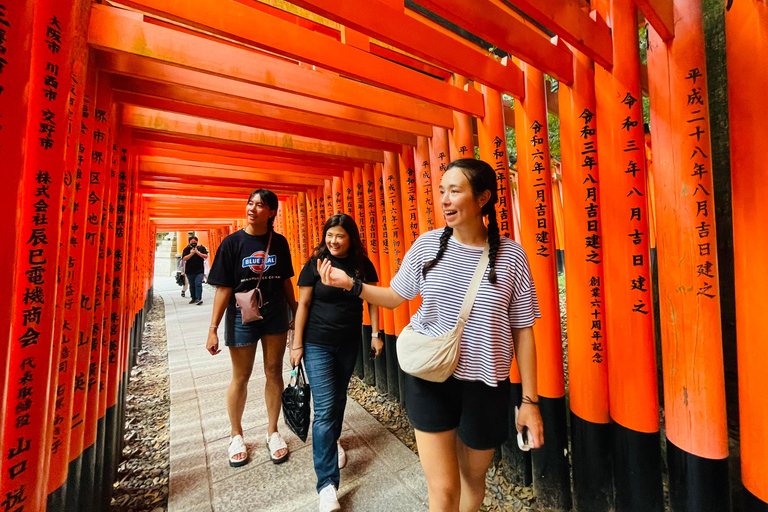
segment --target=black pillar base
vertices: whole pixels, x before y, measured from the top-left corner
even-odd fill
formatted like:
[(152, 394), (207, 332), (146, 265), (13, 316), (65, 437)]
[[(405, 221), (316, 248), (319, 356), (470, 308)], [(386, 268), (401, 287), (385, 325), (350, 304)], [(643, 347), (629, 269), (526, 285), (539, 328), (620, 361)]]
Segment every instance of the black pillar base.
[(537, 506), (543, 510), (557, 510), (568, 511), (571, 507), (570, 469), (568, 457), (568, 444), (566, 406), (565, 397), (549, 398), (539, 396), (539, 408), (544, 426), (544, 436), (545, 442), (542, 448), (532, 451), (531, 455), (533, 467), (533, 485)]
[(388, 390), (387, 369), (387, 358), (389, 350), (387, 340), (389, 335), (384, 334), (384, 348), (374, 361), (375, 369), (375, 387), (378, 393), (386, 394)]
[(571, 450), (574, 508), (579, 511), (600, 512), (609, 512), (614, 511), (613, 464), (611, 435), (612, 431), (610, 423), (604, 424), (589, 422), (570, 412)]
[(523, 486), (527, 487), (532, 485), (532, 469), (530, 452), (525, 452), (519, 449), (516, 437), (517, 433), (515, 422), (514, 407), (519, 405), (522, 399), (522, 386), (518, 383), (512, 383), (510, 387), (509, 432), (509, 437), (507, 441), (502, 444), (501, 451), (502, 460), (503, 464), (502, 469), (502, 473), (506, 480), (517, 486)]
[(768, 503), (762, 500), (750, 492), (748, 489), (744, 488), (743, 494), (744, 510), (746, 512), (768, 512)]
[(397, 399), (399, 398), (399, 384), (398, 375), (399, 367), (397, 362), (396, 345), (396, 336), (392, 335), (385, 335), (386, 363), (387, 392), (392, 398)]
[(82, 474), (82, 454), (69, 463), (66, 487), (67, 487), (65, 508), (63, 509), (67, 512), (77, 512), (79, 509), (80, 485)]
[(46, 510), (51, 512), (55, 512), (64, 511), (66, 507), (67, 482), (65, 481), (60, 487), (49, 494), (47, 498), (47, 503)]
[[(363, 365), (363, 382), (368, 385), (373, 386), (376, 384), (375, 375), (375, 363), (370, 357), (370, 343), (372, 330), (370, 326), (364, 326), (363, 344), (361, 350)], [(368, 342), (366, 346), (366, 338)]]
[(616, 494), (616, 512), (663, 512), (664, 508), (662, 488), (662, 471), (659, 432), (644, 433), (631, 430), (613, 422), (614, 458), (614, 478)]

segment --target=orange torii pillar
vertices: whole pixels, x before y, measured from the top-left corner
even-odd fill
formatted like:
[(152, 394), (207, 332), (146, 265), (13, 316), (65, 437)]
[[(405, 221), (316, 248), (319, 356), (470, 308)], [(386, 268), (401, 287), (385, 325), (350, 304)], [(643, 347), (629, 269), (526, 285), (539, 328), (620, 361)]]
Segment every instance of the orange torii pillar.
[[(384, 162), (382, 173), (385, 190), (385, 194), (387, 222), (387, 230), (389, 250), (390, 279), (398, 272), (407, 249), (403, 224), (403, 205), (400, 187), (399, 160), (403, 155), (390, 152), (384, 152)], [(403, 383), (404, 375), (398, 364), (396, 350), (396, 338), (402, 330), (410, 321), (410, 302), (404, 303), (393, 310), (394, 320), (394, 333), (389, 339), (385, 339), (385, 348), (387, 352), (387, 386), (389, 394), (404, 403), (405, 396)], [(412, 166), (412, 152), (405, 152), (406, 159), (410, 154), (410, 162)]]
[(336, 214), (340, 213), (344, 213), (344, 186), (342, 177), (334, 176), (332, 181), (333, 201), (333, 213)]
[[(381, 286), (389, 286), (392, 275), (390, 264), (390, 245), (389, 241), (387, 197), (382, 167), (381, 163), (376, 163), (374, 167), (374, 180), (375, 184), (374, 191), (378, 212), (377, 230), (380, 250), (379, 255), (380, 271), (379, 275)], [(392, 343), (391, 339), (395, 336), (395, 328), (394, 311), (387, 308), (381, 308), (380, 317), (384, 338), (385, 346), (381, 353), (375, 360), (375, 386), (378, 392), (386, 394), (388, 390), (387, 371), (387, 356), (392, 349), (387, 350), (387, 345)]]
[(306, 192), (307, 214), (309, 252), (311, 253), (317, 243), (317, 232), (316, 213), (314, 205), (314, 190), (308, 189)]
[(647, 203), (645, 184), (645, 160), (643, 152), (643, 130), (639, 68), (637, 10), (632, 0), (598, 0), (596, 9), (613, 30), (614, 67), (609, 71), (595, 64), (596, 115), (600, 165), (603, 170), (600, 190), (605, 282), (604, 288), (605, 326), (608, 354), (610, 411), (614, 424), (614, 477), (617, 511), (655, 512), (663, 509), (658, 410), (658, 397), (648, 240)]
[[(353, 212), (352, 216), (357, 225), (361, 243), (363, 248), (367, 247), (366, 240), (364, 196), (362, 180), (362, 167), (354, 167), (352, 174)], [(355, 372), (362, 380), (364, 377), (364, 360), (368, 355), (368, 348), (370, 345), (370, 338), (368, 335), (370, 327), (370, 318), (368, 308), (364, 306), (363, 313), (363, 333), (361, 341), (362, 344), (358, 353), (355, 366)]]
[(285, 221), (285, 209), (286, 207), (285, 198), (281, 198), (279, 201), (278, 211), (275, 219), (274, 228), (277, 232), (282, 234), (287, 237)]
[(342, 212), (354, 218), (354, 204), (353, 181), (353, 175), (352, 171), (344, 171), (343, 182), (343, 192), (344, 196), (343, 201), (343, 208)]
[[(477, 88), (483, 93), (485, 117), (477, 121), (479, 153), (480, 158), (493, 167), (496, 174), (498, 201), (496, 205), (496, 214), (500, 235), (509, 237), (512, 216), (509, 175), (509, 160), (507, 151), (502, 99), (499, 91), (477, 84)], [(531, 485), (531, 461), (530, 454), (520, 450), (516, 443), (516, 430), (513, 420), (510, 424), (510, 440), (502, 446), (502, 456), (504, 461), (505, 475), (514, 483), (520, 485)], [(510, 369), (510, 378), (512, 393), (510, 399), (514, 407), (519, 406), (522, 399), (521, 379), (515, 360)]]
[(556, 259), (554, 238), (555, 233), (547, 120), (547, 109), (544, 77), (541, 71), (522, 62), (521, 67), (525, 74), (525, 100), (517, 100), (515, 107), (515, 119), (518, 154), (518, 173), (521, 215), (521, 244), (527, 253), (536, 289), (541, 315), (534, 325), (537, 360), (539, 407), (544, 425), (545, 445), (532, 453), (533, 484), (538, 503), (543, 507), (558, 510), (569, 510), (571, 505), (570, 479), (567, 453), (568, 441)]
[(448, 129), (437, 127), (432, 127), (433, 134), (429, 141), (429, 151), (433, 198), (435, 210), (435, 226), (439, 228), (445, 226), (445, 221), (441, 207), (441, 195), (439, 190), (442, 177), (450, 161), (449, 138)]
[[(17, 224), (17, 242), (12, 246), (11, 263), (13, 290), (7, 300), (10, 332), (6, 331), (3, 358), (4, 407), (0, 437), (0, 453), (3, 469), (0, 475), (0, 492), (4, 508), (38, 510), (45, 508), (48, 487), (49, 433), (53, 427), (51, 385), (57, 369), (54, 365), (61, 339), (54, 329), (62, 199), (65, 171), (64, 163), (67, 132), (67, 101), (71, 72), (70, 52), (72, 25), (71, 18), (72, 2), (40, 1), (31, 6), (15, 5), (2, 8), (4, 37), (0, 41), (5, 71), (0, 77), (0, 85), (19, 95), (2, 101), (22, 103), (23, 108), (16, 112), (4, 106), (1, 113), (17, 115), (2, 118), (2, 157), (19, 165), (3, 169), (20, 187), (13, 192), (21, 194), (10, 202), (16, 211), (7, 218), (8, 222)], [(46, 87), (47, 76), (52, 76), (57, 88)], [(20, 140), (12, 134), (4, 135), (10, 131), (21, 134)], [(18, 145), (6, 146), (13, 138)]]
[(760, 2), (732, 2), (726, 10), (726, 43), (730, 129), (731, 174), (734, 241), (736, 316), (738, 359), (741, 465), (745, 511), (768, 512), (768, 436), (768, 397), (764, 390), (767, 375), (768, 345), (765, 341), (764, 318), (768, 303), (760, 278), (755, 274), (763, 268), (768, 247), (764, 224), (768, 211), (768, 184), (765, 179), (765, 143), (768, 133), (765, 122), (768, 117), (768, 103), (763, 99), (765, 85), (768, 79), (768, 23), (768, 6)]
[[(383, 285), (379, 255), (380, 249), (380, 242), (377, 225), (377, 204), (375, 192), (377, 188), (372, 164), (367, 163), (363, 167), (362, 174), (364, 217), (363, 221), (359, 226), (361, 233), (365, 232), (365, 237), (367, 256), (373, 264), (379, 278), (379, 284)], [(368, 355), (372, 330), (370, 325), (363, 325), (363, 344), (362, 348), (363, 358), (363, 381), (370, 386), (374, 386), (376, 382), (375, 377), (375, 365)], [(384, 333), (384, 316), (385, 308), (379, 308), (379, 332)]]
[(430, 161), (430, 153), (429, 140), (425, 137), (417, 136), (417, 145), (414, 149), (414, 161), (415, 169), (417, 203), (419, 208), (418, 215), (418, 233), (422, 234), (435, 229), (435, 202), (433, 190), (437, 185), (439, 197), (439, 182), (436, 186), (432, 180), (432, 173)]
[[(449, 143), (450, 159), (451, 161), (462, 158), (474, 158), (474, 146), (472, 118), (469, 114), (453, 111), (454, 128), (450, 132)], [(453, 80), (455, 86), (462, 88), (468, 87), (468, 80), (460, 75), (454, 75)]]
[(648, 28), (648, 60), (652, 134), (654, 141), (656, 212), (660, 224), (675, 229), (662, 229), (657, 233), (659, 295), (665, 299), (659, 301), (663, 361), (665, 424), (670, 500), (672, 511), (710, 510), (731, 511), (724, 371), (712, 171), (706, 61), (704, 51), (702, 3), (692, 0), (675, 0), (675, 38), (667, 42), (662, 41), (652, 27)]
[(308, 225), (307, 202), (306, 193), (300, 191), (297, 196), (298, 220), (298, 237), (300, 256), (298, 263), (300, 264), (299, 269), (302, 268), (309, 256), (310, 248), (308, 240)]
[[(398, 159), (398, 167), (399, 173), (398, 177), (401, 194), (401, 215), (403, 228), (402, 233), (402, 256), (406, 253), (419, 235), (419, 210), (417, 202), (415, 170), (413, 148), (409, 146), (403, 146)], [(418, 297), (408, 302), (409, 317), (417, 312), (421, 302), (420, 297)]]
[(335, 204), (333, 190), (333, 179), (324, 179), (323, 193), (325, 208), (325, 221), (335, 213)]
[[(318, 220), (318, 226), (322, 227), (325, 223), (330, 215), (327, 214), (326, 209), (326, 202), (325, 198), (324, 187), (318, 186), (316, 189), (316, 195), (318, 207), (317, 206)], [(325, 180), (326, 184), (329, 180)], [(322, 233), (319, 234), (322, 236)]]
[(604, 308), (601, 299), (604, 285), (599, 190), (600, 177), (597, 162), (597, 146), (593, 63), (583, 54), (572, 48), (574, 55), (574, 83), (570, 86), (559, 84), (559, 108), (562, 166), (565, 272), (566, 285), (571, 453), (574, 509), (595, 512), (612, 511), (614, 502), (613, 487), (612, 453), (608, 387), (608, 375)]

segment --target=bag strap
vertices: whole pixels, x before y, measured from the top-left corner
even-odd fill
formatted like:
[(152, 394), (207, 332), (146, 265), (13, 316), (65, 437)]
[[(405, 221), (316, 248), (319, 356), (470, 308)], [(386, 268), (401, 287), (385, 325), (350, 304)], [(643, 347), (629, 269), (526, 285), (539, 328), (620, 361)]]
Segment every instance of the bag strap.
[(472, 279), (466, 293), (459, 315), (458, 320), (466, 324), (474, 303), (480, 285), (486, 269), (489, 263), (489, 245), (487, 241), (479, 262), (476, 268)]
[(271, 246), (272, 236), (273, 233), (270, 229), (270, 233), (266, 250), (263, 262), (262, 267), (256, 287), (258, 289), (264, 273), (266, 269), (266, 266), (269, 253), (269, 250)]

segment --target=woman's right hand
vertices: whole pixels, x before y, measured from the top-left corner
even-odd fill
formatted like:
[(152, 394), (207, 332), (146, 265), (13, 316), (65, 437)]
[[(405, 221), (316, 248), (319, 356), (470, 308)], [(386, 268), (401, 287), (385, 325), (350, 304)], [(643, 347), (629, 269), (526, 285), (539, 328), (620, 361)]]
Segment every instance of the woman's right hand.
[(353, 279), (341, 269), (333, 267), (331, 262), (329, 259), (323, 260), (317, 259), (317, 269), (323, 284), (329, 286), (351, 290), (353, 283)]
[(304, 350), (303, 345), (296, 348), (291, 348), (289, 357), (292, 367), (293, 368), (298, 367), (304, 354)]
[(206, 345), (206, 349), (208, 350), (211, 355), (215, 355), (221, 352), (219, 348), (219, 341), (217, 332), (212, 329), (209, 332)]

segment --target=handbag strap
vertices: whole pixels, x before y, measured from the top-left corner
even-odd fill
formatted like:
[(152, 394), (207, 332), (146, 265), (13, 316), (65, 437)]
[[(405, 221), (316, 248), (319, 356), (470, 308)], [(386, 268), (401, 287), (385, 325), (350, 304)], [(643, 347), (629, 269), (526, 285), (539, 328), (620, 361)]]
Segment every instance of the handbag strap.
[(471, 311), (484, 274), (489, 262), (489, 245), (487, 241), (479, 262), (476, 268), (472, 279), (466, 293), (459, 315), (458, 320), (466, 324)]
[(269, 250), (271, 246), (272, 235), (273, 233), (271, 229), (270, 232), (267, 247), (265, 253), (261, 271), (257, 282), (256, 289), (258, 289), (263, 276), (266, 270), (267, 261), (269, 253)]

